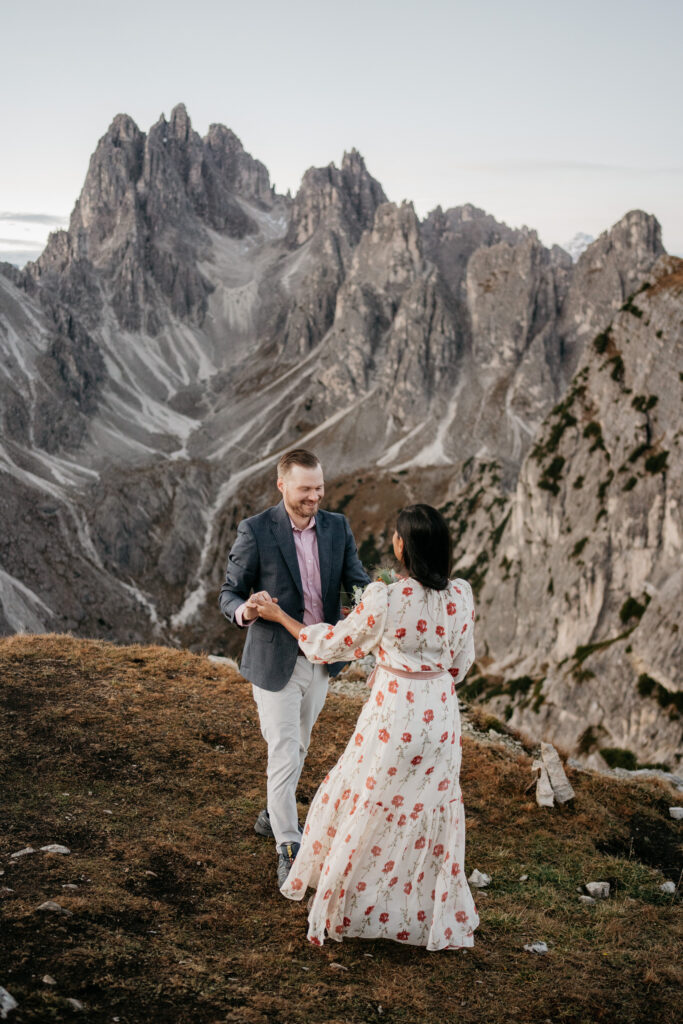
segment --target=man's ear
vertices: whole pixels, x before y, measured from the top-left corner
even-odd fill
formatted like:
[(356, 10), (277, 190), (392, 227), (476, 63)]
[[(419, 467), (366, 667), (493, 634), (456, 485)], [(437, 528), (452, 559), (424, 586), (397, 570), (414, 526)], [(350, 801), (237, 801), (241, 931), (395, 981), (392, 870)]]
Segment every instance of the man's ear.
[(282, 493), (284, 493), (284, 482), (280, 477), (277, 481), (277, 486), (278, 490)]

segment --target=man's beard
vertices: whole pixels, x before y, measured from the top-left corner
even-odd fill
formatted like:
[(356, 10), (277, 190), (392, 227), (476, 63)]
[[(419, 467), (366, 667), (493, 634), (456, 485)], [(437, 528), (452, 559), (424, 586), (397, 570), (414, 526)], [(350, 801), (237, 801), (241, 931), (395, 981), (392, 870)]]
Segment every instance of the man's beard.
[(302, 518), (309, 518), (315, 515), (318, 511), (320, 502), (318, 500), (314, 502), (300, 502), (298, 503), (290, 502), (290, 507), (293, 513)]

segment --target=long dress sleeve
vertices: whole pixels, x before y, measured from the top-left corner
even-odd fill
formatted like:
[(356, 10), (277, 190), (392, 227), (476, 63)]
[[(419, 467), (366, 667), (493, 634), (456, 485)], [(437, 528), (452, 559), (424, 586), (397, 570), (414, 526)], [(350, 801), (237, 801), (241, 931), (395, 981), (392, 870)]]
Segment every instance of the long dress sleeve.
[(387, 589), (384, 583), (376, 582), (366, 587), (358, 604), (348, 616), (334, 625), (319, 623), (305, 627), (299, 635), (299, 644), (308, 659), (315, 662), (331, 663), (337, 661), (345, 661), (356, 660), (364, 657), (377, 646), (384, 630), (387, 613)]
[(470, 585), (461, 580), (457, 581), (461, 587), (467, 587), (469, 594), (469, 605), (465, 622), (461, 631), (461, 642), (452, 661), (449, 671), (457, 685), (463, 682), (467, 673), (475, 660), (474, 631), (475, 616), (473, 596)]

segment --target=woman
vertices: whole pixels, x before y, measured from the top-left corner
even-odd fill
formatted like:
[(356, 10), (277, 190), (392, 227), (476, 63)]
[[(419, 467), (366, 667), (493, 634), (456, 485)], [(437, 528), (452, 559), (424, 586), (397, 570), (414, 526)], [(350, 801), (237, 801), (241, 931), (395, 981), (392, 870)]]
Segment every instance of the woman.
[(461, 739), (456, 683), (462, 681), (474, 659), (472, 593), (468, 582), (448, 580), (451, 548), (448, 527), (442, 516), (428, 505), (417, 504), (400, 511), (392, 544), (404, 574), (395, 584), (371, 583), (350, 615), (333, 626), (323, 623), (305, 627), (284, 613), (274, 601), (260, 606), (259, 615), (281, 624), (296, 638), (309, 660), (320, 662), (359, 659), (371, 652), (378, 657), (370, 694), (346, 749), (317, 792), (307, 817), (301, 846), (281, 892), (290, 899), (302, 900), (308, 885), (317, 888), (310, 905), (308, 939), (322, 946), (326, 933), (337, 941), (345, 937), (387, 938), (436, 950), (472, 946), (478, 915), (464, 873), (465, 817), (459, 782)]

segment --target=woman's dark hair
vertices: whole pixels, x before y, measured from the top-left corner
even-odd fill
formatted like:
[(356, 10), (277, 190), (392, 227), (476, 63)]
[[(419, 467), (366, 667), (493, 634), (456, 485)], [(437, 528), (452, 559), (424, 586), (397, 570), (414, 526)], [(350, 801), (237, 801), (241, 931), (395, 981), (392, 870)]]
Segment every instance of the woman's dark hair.
[(396, 530), (404, 544), (403, 555), (403, 562), (410, 576), (426, 587), (437, 590), (444, 590), (448, 586), (451, 561), (451, 538), (447, 523), (442, 515), (434, 508), (426, 504), (416, 504), (403, 508), (398, 514)]

